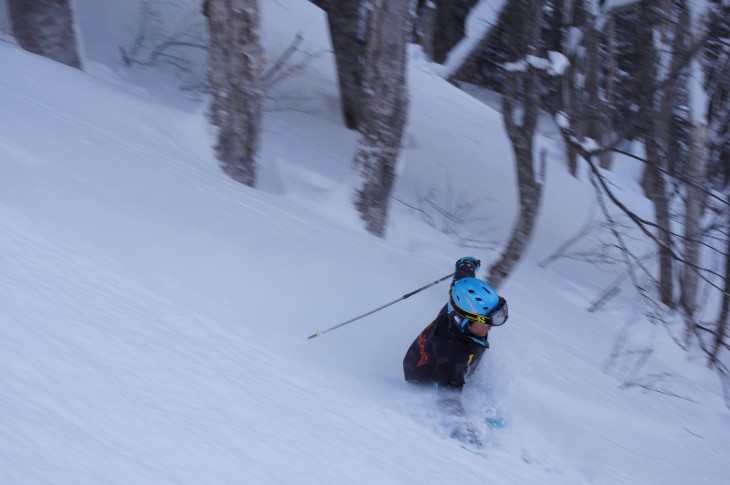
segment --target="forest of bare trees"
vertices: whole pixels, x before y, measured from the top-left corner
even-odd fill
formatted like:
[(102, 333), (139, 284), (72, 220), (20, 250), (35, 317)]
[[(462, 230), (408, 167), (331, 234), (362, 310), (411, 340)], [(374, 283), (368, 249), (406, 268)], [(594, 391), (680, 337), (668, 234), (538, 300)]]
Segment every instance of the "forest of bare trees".
[[(538, 115), (552, 115), (562, 134), (570, 173), (587, 172), (614, 237), (613, 249), (618, 250), (636, 289), (658, 322), (680, 314), (684, 327), (676, 339), (681, 347), (697, 346), (705, 352), (709, 364), (728, 380), (730, 371), (718, 356), (730, 349), (728, 321), (730, 310), (730, 6), (728, 0), (641, 0), (614, 2), (603, 0), (494, 0), (500, 12), (450, 79), (454, 85), (474, 84), (501, 94), (504, 125), (513, 148), (520, 207), (510, 238), (488, 271), (495, 286), (507, 278), (524, 254), (540, 211), (542, 188), (535, 171), (540, 155), (533, 150)], [(466, 19), (478, 0), (310, 0), (326, 13), (338, 77), (343, 123), (360, 134), (351, 162), (359, 177), (353, 189), (353, 205), (371, 233), (383, 237), (388, 225), (388, 209), (408, 113), (407, 43), (418, 43), (434, 62), (443, 62), (465, 34)], [(256, 187), (266, 61), (260, 44), (258, 0), (205, 0), (203, 9), (208, 25), (210, 120), (218, 129), (217, 155), (225, 172), (241, 183)], [(80, 69), (71, 5), (67, 0), (29, 2), (8, 0), (12, 29), (20, 47)], [(605, 176), (619, 154), (645, 164), (642, 186), (654, 209), (650, 221), (633, 212)], [(651, 258), (633, 253), (615, 216), (617, 209), (653, 247)], [(709, 302), (717, 313), (711, 318), (697, 309)], [(550, 69), (555, 59), (564, 59), (565, 69)]]
[[(664, 322), (675, 312), (679, 312), (685, 323), (684, 335), (676, 338), (681, 346), (699, 345), (706, 353), (708, 360), (727, 380), (728, 370), (717, 357), (722, 350), (729, 350), (727, 336), (730, 278), (727, 268), (730, 215), (728, 208), (730, 153), (728, 106), (730, 9), (727, 2), (712, 1), (706, 11), (700, 11), (693, 2), (678, 0), (648, 0), (615, 3), (596, 0), (539, 1), (544, 17), (538, 28), (521, 16), (521, 26), (532, 25), (538, 40), (520, 54), (527, 67), (519, 74), (526, 79), (548, 52), (558, 53), (569, 61), (569, 68), (559, 78), (544, 70), (540, 73), (539, 100), (542, 111), (554, 115), (563, 133), (571, 172), (586, 166), (604, 209), (604, 217), (618, 227), (613, 215), (617, 207), (655, 248), (652, 262), (631, 251), (622, 230), (614, 229), (615, 241), (637, 290), (642, 295), (655, 321)], [(520, 44), (513, 39), (514, 10), (528, 9), (531, 0), (506, 0), (496, 25), (491, 28), (454, 76), (454, 83), (471, 83), (501, 92), (505, 101), (516, 98), (524, 102), (535, 95), (528, 81), (514, 81), (514, 49)], [(630, 210), (617, 191), (606, 180), (602, 170), (610, 169), (616, 152), (641, 161), (645, 166), (643, 185), (646, 197), (654, 203), (654, 217), (648, 221)], [(718, 309), (715, 319), (700, 318), (697, 308), (708, 301), (708, 294)], [(536, 192), (520, 173), (519, 156), (515, 155), (521, 192)], [(515, 147), (513, 120), (503, 100), (505, 124)], [(641, 154), (630, 152), (625, 148), (638, 141), (645, 148)], [(529, 119), (529, 110), (520, 110), (522, 125)], [(517, 228), (528, 211), (522, 206)]]

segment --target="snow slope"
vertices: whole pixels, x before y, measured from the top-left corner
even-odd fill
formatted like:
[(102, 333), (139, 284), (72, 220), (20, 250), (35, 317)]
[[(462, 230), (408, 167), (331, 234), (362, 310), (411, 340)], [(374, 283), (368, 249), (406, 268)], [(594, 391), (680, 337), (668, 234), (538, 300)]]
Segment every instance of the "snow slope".
[[(489, 244), (467, 250), (421, 220), (420, 213), (396, 201), (385, 240), (367, 235), (350, 207), (351, 159), (356, 136), (340, 124), (331, 55), (325, 54), (274, 90), (266, 116), (262, 156), (262, 191), (232, 183), (217, 167), (203, 106), (171, 91), (160, 97), (159, 86), (137, 86), (104, 55), (114, 50), (108, 45), (87, 49), (90, 75), (0, 44), (0, 322), (0, 484), (228, 484), (251, 483), (382, 484), (487, 482), (502, 484), (720, 484), (730, 472), (726, 456), (729, 417), (712, 374), (676, 350), (662, 330), (648, 326), (627, 290), (595, 314), (585, 310), (614, 274), (565, 261), (540, 269), (537, 264), (583, 223), (593, 203), (590, 186), (566, 175), (548, 123), (538, 143), (550, 152), (544, 208), (529, 257), (501, 290), (510, 302), (510, 323), (492, 332), (492, 348), (464, 392), (467, 410), (486, 438), (483, 451), (467, 450), (449, 436), (449, 419), (437, 410), (432, 391), (412, 388), (402, 381), (401, 360), (407, 346), (445, 303), (446, 283), (320, 338), (306, 341), (307, 335), (379, 306), (452, 271), (453, 260), (468, 253), (490, 262), (509, 233), (516, 199), (511, 153), (498, 113), (444, 81), (414, 50), (410, 69), (411, 107), (407, 145), (395, 197), (414, 206), (431, 188), (442, 205), (452, 204), (446, 190), (458, 190), (476, 204), (460, 231), (482, 237)], [(324, 15), (306, 0), (265, 1), (263, 35), (270, 57), (285, 49), (297, 28), (305, 33), (304, 49), (328, 49)], [(646, 366), (636, 370), (631, 355), (609, 359), (622, 329), (628, 337), (622, 351), (650, 342), (654, 352)], [(79, 0), (81, 23), (110, 20), (96, 3)], [(480, 421), (497, 411), (508, 421), (504, 429), (490, 430)], [(649, 384), (665, 394), (620, 385), (626, 382)], [(105, 40), (87, 33), (86, 44)], [(615, 182), (632, 185), (620, 172)]]

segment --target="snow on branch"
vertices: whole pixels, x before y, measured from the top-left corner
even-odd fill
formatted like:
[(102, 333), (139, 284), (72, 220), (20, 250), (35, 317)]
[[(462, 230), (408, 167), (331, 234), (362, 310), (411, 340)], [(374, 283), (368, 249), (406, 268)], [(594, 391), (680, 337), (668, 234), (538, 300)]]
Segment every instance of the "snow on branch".
[(545, 72), (549, 75), (554, 76), (562, 76), (569, 65), (570, 67), (570, 61), (563, 54), (556, 51), (549, 51), (547, 59), (533, 55), (529, 55), (520, 60), (503, 64), (503, 68), (509, 72), (525, 72), (529, 66)]

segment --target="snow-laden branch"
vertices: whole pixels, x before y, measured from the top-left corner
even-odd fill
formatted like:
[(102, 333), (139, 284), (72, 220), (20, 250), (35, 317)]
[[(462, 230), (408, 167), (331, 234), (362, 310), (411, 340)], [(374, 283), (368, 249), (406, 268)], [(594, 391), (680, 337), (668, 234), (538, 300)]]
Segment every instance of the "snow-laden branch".
[(562, 53), (555, 51), (549, 51), (547, 58), (529, 55), (520, 60), (503, 64), (503, 68), (509, 72), (525, 72), (529, 66), (539, 70), (543, 71), (552, 76), (562, 76), (567, 68), (570, 66), (570, 61)]

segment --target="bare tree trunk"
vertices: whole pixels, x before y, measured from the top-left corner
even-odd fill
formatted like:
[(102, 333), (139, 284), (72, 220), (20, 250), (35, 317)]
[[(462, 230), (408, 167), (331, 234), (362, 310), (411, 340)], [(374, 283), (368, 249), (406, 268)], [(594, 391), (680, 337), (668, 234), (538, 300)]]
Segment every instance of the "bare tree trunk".
[(675, 307), (673, 291), (673, 259), (671, 247), (672, 243), (669, 231), (670, 224), (669, 205), (665, 180), (658, 168), (660, 161), (659, 151), (654, 141), (646, 140), (647, 159), (649, 163), (645, 173), (644, 186), (647, 196), (653, 202), (655, 221), (658, 227), (656, 237), (660, 242), (658, 250), (659, 258), (659, 292), (661, 302), (671, 308)]
[(719, 354), (722, 349), (727, 346), (725, 339), (728, 329), (728, 320), (730, 317), (730, 238), (728, 238), (727, 246), (725, 256), (725, 271), (724, 292), (722, 298), (721, 311), (717, 323), (715, 337), (709, 359), (709, 365), (713, 367), (719, 363)]
[[(510, 238), (501, 256), (489, 269), (489, 280), (493, 286), (499, 286), (521, 259), (531, 238), (541, 201), (542, 187), (536, 179), (534, 167), (533, 140), (540, 106), (539, 77), (538, 71), (528, 63), (525, 70), (508, 70), (507, 75), (507, 83), (502, 99), (503, 117), (507, 131), (513, 146), (518, 182), (520, 211)], [(542, 2), (538, 0), (514, 0), (513, 18), (505, 24), (509, 30), (508, 37), (514, 49), (515, 60), (524, 60), (529, 55), (535, 55), (540, 33)]]
[(436, 6), (436, 12), (435, 25), (433, 39), (433, 58), (436, 63), (443, 63), (446, 59), (451, 49), (464, 37), (465, 31), (465, 21), (471, 9), (477, 2), (477, 0), (435, 0)]
[(414, 41), (421, 45), (427, 58), (434, 59), (434, 39), (436, 35), (436, 3), (432, 0), (419, 0), (416, 13)]
[[(579, 81), (583, 76), (584, 63), (583, 58), (585, 54), (580, 54), (568, 45), (571, 36), (561, 37), (561, 45), (559, 51), (568, 54), (570, 61), (569, 66), (560, 80), (561, 86), (561, 105), (557, 110), (564, 110), (571, 122), (571, 128), (573, 133), (579, 141), (585, 136), (585, 105), (583, 97), (583, 82)], [(561, 29), (571, 26), (582, 28), (585, 26), (577, 25), (576, 10), (582, 10), (582, 0), (559, 0), (561, 7)], [(578, 166), (578, 152), (573, 144), (569, 143), (566, 147), (567, 164), (569, 173), (573, 176), (577, 176)]]
[(676, 83), (667, 84), (662, 92), (657, 92), (658, 84), (657, 79), (659, 60), (654, 38), (659, 28), (657, 0), (645, 0), (640, 3), (641, 15), (645, 22), (637, 34), (638, 53), (641, 67), (639, 88), (640, 92), (640, 115), (644, 136), (648, 165), (645, 172), (643, 184), (647, 196), (654, 204), (655, 221), (658, 227), (657, 238), (660, 242), (658, 250), (659, 258), (659, 292), (661, 302), (671, 308), (675, 306), (673, 291), (673, 259), (671, 247), (669, 204), (665, 181), (661, 170), (666, 168), (667, 139), (669, 122), (666, 106), (669, 99), (676, 95)]
[(603, 107), (599, 99), (599, 73), (602, 67), (602, 60), (599, 55), (599, 42), (601, 34), (598, 30), (595, 24), (595, 18), (592, 14), (587, 21), (587, 27), (584, 36), (584, 41), (586, 53), (585, 55), (583, 73), (585, 83), (584, 88), (586, 98), (587, 108), (584, 114), (585, 118), (584, 122), (586, 126), (585, 131), (587, 136), (599, 143), (601, 136), (601, 123)]
[[(708, 144), (704, 145), (707, 155), (708, 171), (713, 170), (716, 183), (724, 185), (723, 192), (727, 201), (729, 192), (730, 174), (730, 106), (730, 48), (726, 42), (727, 34), (730, 30), (730, 5), (725, 2), (721, 5), (718, 3), (710, 8), (710, 20), (714, 25), (709, 47), (703, 52), (706, 56), (704, 68), (705, 80), (705, 90), (709, 97), (707, 116), (707, 132)], [(730, 316), (730, 238), (726, 241), (725, 260), (724, 291), (722, 296), (721, 307), (716, 327), (715, 336), (708, 363), (717, 369), (726, 384), (728, 381), (728, 372), (719, 356), (722, 349), (729, 350), (730, 346), (727, 341), (728, 333), (728, 320)], [(730, 216), (725, 212), (724, 216), (726, 223), (724, 232), (727, 236), (730, 225)], [(730, 401), (726, 386), (725, 391), (726, 404), (730, 407)]]
[[(610, 13), (605, 29), (608, 70), (605, 77), (605, 100), (603, 109), (601, 111), (602, 117), (601, 140), (601, 145), (605, 147), (610, 146), (612, 142), (611, 137), (614, 130), (614, 116), (613, 112), (615, 104), (615, 90), (618, 67), (614, 15)], [(605, 169), (611, 169), (613, 162), (611, 150), (606, 150), (600, 154), (600, 166)]]
[(338, 0), (328, 4), (327, 13), (329, 28), (336, 62), (344, 122), (349, 129), (357, 129), (362, 118), (362, 87), (364, 40), (363, 27), (365, 23), (361, 17), (362, 13), (361, 0)]
[(380, 237), (384, 236), (391, 191), (395, 180), (395, 168), (400, 151), (407, 113), (406, 66), (406, 45), (410, 28), (410, 0), (375, 0), (369, 16), (364, 57), (363, 94), (364, 98), (360, 140), (353, 162), (361, 177), (356, 188), (355, 205), (365, 223), (368, 231)]
[[(577, 59), (573, 58), (570, 66), (563, 77), (564, 104), (563, 108), (571, 121), (571, 127), (579, 144), (584, 135), (584, 116), (585, 106), (582, 97), (582, 89), (578, 84), (577, 80), (581, 75), (579, 68)], [(576, 178), (578, 170), (578, 152), (573, 144), (571, 143), (567, 145), (567, 162), (569, 173)]]
[(730, 185), (730, 47), (726, 40), (730, 27), (730, 5), (726, 2), (724, 6), (716, 5), (711, 8), (710, 13), (711, 22), (716, 25), (715, 32), (710, 39), (710, 44), (705, 52), (713, 55), (708, 60), (705, 66), (706, 91), (711, 98), (707, 114), (708, 122), (708, 160), (711, 166), (710, 171), (725, 185)]
[(532, 165), (534, 157), (532, 144), (533, 140), (520, 135), (512, 141), (517, 166), (519, 190), (519, 215), (508, 242), (499, 260), (490, 267), (488, 273), (489, 282), (497, 288), (509, 275), (513, 269), (521, 259), (525, 250), (531, 239), (538, 213), (541, 201), (542, 186), (536, 181)]
[(13, 32), (21, 47), (28, 51), (79, 69), (81, 68), (81, 62), (78, 53), (74, 28), (74, 14), (68, 0), (8, 0), (8, 6)]
[[(567, 13), (569, 9), (566, 0), (553, 0), (550, 14), (544, 24), (548, 26), (544, 41), (546, 50), (558, 52), (566, 54), (565, 43), (565, 34), (569, 28), (569, 17)], [(546, 89), (548, 93), (544, 96), (543, 103), (543, 109), (552, 114), (565, 110), (563, 102), (565, 98), (566, 76), (562, 75), (560, 76), (543, 76), (544, 90)]]
[[(603, 67), (603, 59), (600, 52), (600, 45), (602, 34), (598, 29), (596, 23), (596, 18), (598, 11), (597, 5), (587, 7), (582, 4), (595, 1), (584, 2), (579, 0), (571, 0), (571, 8), (567, 10), (573, 15), (567, 25), (573, 25), (583, 32), (580, 45), (572, 50), (565, 46), (564, 50), (571, 53), (571, 64), (564, 82), (567, 98), (564, 108), (568, 115), (571, 122), (571, 127), (579, 142), (586, 138), (590, 138), (601, 144), (607, 135), (602, 124), (605, 118), (605, 104), (601, 99), (599, 93), (601, 74)], [(569, 171), (573, 176), (577, 176), (577, 152), (575, 147), (568, 145), (567, 150)], [(571, 42), (571, 35), (565, 41)]]
[(706, 150), (706, 127), (698, 124), (692, 127), (691, 154), (691, 159), (688, 165), (688, 179), (694, 185), (687, 185), (685, 220), (685, 231), (684, 254), (685, 264), (681, 287), (682, 291), (680, 302), (682, 308), (686, 316), (687, 323), (685, 335), (685, 344), (689, 345), (692, 333), (693, 321), (697, 301), (699, 275), (696, 269), (700, 262), (700, 243), (702, 236), (701, 222), (705, 204), (705, 193), (701, 188), (706, 176), (707, 157)]
[(259, 33), (259, 6), (257, 0), (205, 0), (204, 13), (208, 18), (210, 34), (209, 68), (208, 75), (213, 94), (209, 115), (212, 123), (219, 128), (216, 150), (224, 172), (237, 181), (253, 187), (256, 181), (256, 161), (260, 140), (260, 129), (262, 114), (262, 70), (264, 62)]

